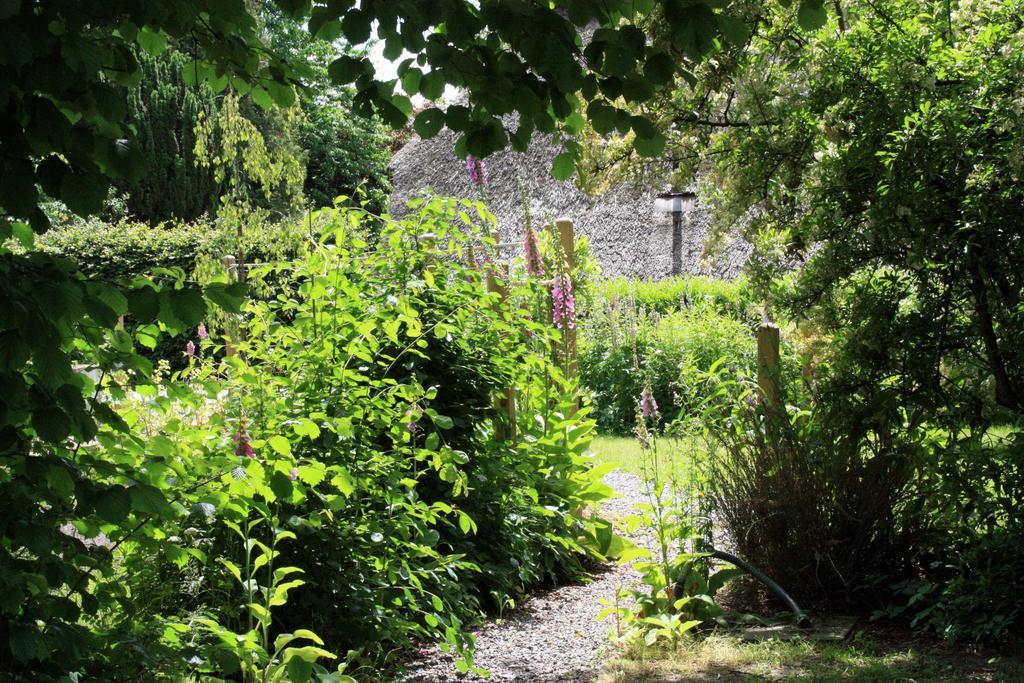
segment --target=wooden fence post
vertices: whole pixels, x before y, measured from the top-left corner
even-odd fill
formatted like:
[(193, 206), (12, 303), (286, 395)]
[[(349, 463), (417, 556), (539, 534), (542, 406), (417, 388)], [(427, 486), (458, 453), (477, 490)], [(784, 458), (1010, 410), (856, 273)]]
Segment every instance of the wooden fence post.
[[(238, 327), (236, 323), (230, 323), (230, 328), (224, 336), (224, 348), (226, 356), (234, 356), (236, 353), (236, 344)], [(227, 279), (229, 285), (235, 279), (237, 266), (235, 256), (231, 255), (225, 255), (222, 260), (224, 266), (226, 271)]]
[[(565, 261), (565, 271), (571, 279), (575, 268), (575, 257), (574, 226), (571, 219), (563, 217), (555, 220), (561, 247)], [(570, 328), (567, 323), (563, 332), (565, 339), (565, 360), (569, 378), (574, 378), (578, 375), (577, 358), (577, 336), (575, 324)]]
[[(505, 389), (495, 400), (495, 410), (506, 416), (507, 426), (498, 428), (495, 435), (500, 439), (508, 439), (514, 442), (517, 434), (516, 423), (516, 389), (513, 385)], [(509, 268), (507, 262), (503, 268), (503, 280), (499, 281), (495, 276), (495, 270), (498, 266), (488, 265), (486, 272), (486, 288), (488, 292), (498, 293), (499, 300), (495, 307), (499, 312), (508, 295)]]
[(772, 414), (779, 416), (784, 414), (782, 403), (781, 379), (780, 342), (780, 332), (778, 326), (770, 322), (764, 322), (757, 328), (757, 380), (766, 409)]

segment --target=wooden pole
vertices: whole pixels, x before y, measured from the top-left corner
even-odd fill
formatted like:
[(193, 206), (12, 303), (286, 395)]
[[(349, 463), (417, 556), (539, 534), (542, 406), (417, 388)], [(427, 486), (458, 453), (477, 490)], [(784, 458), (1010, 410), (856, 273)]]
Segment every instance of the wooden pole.
[(757, 379), (764, 403), (768, 411), (776, 415), (782, 415), (781, 369), (780, 350), (780, 332), (778, 326), (770, 322), (764, 322), (757, 328)]

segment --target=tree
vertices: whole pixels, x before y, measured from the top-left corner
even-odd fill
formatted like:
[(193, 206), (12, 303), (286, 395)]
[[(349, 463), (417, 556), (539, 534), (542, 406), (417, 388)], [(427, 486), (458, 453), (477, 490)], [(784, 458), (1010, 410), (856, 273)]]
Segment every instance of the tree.
[(186, 85), (186, 71), (193, 65), (193, 58), (181, 51), (169, 47), (156, 56), (141, 50), (136, 52), (142, 72), (141, 83), (128, 91), (128, 123), (135, 130), (136, 140), (146, 162), (145, 172), (134, 182), (125, 180), (115, 183), (118, 189), (127, 194), (127, 208), (134, 217), (152, 223), (171, 219), (192, 220), (214, 209), (218, 186), (210, 170), (197, 165), (194, 151), (196, 139), (194, 129), (195, 123), (201, 115), (210, 116), (218, 106), (210, 88), (203, 83)]

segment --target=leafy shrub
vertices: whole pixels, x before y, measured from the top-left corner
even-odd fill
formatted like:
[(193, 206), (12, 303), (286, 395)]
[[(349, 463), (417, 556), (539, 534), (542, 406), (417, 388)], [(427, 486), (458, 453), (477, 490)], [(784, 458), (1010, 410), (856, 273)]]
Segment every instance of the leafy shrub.
[(606, 304), (613, 304), (617, 301), (633, 302), (637, 306), (649, 311), (665, 314), (689, 307), (710, 304), (720, 313), (740, 319), (745, 318), (752, 303), (752, 293), (746, 281), (742, 279), (730, 281), (696, 276), (672, 277), (659, 280), (637, 280), (623, 277), (606, 279), (596, 286), (596, 298)]
[[(708, 400), (694, 417), (704, 427), (713, 471), (709, 484), (718, 515), (741, 556), (764, 571), (800, 601), (834, 607), (883, 598), (871, 588), (878, 576), (903, 577), (912, 565), (915, 550), (933, 521), (922, 509), (931, 462), (942, 443), (942, 433), (916, 422), (896, 405), (890, 413), (852, 396), (842, 406), (834, 395), (825, 396), (834, 371), (821, 365), (813, 370), (791, 351), (783, 355), (782, 382), (785, 406), (766, 404), (752, 379), (735, 376), (719, 368), (706, 375)], [(864, 391), (880, 393), (878, 386)]]
[(363, 188), (370, 212), (384, 212), (391, 188), (388, 166), (390, 159), (390, 138), (387, 129), (377, 121), (355, 116), (340, 106), (310, 107), (301, 126), (300, 137), (302, 146), (307, 156), (305, 194), (315, 207), (330, 206), (339, 195), (353, 196), (357, 188)]
[[(341, 668), (362, 663), (375, 668), (414, 639), (442, 638), (471, 667), (471, 638), (461, 631), (479, 612), (535, 585), (576, 573), (584, 556), (609, 550), (612, 533), (607, 523), (581, 515), (584, 508), (610, 494), (583, 459), (592, 425), (550, 354), (559, 331), (526, 317), (525, 304), (548, 296), (536, 280), (513, 289), (506, 300), (488, 290), (480, 271), (462, 265), (458, 255), (471, 236), (452, 227), (467, 208), (490, 222), (482, 206), (435, 199), (401, 223), (388, 223), (374, 247), (362, 241), (358, 224), (368, 217), (362, 210), (332, 209), (321, 215), (324, 233), (302, 260), (254, 268), (250, 278), (275, 280), (277, 295), (253, 300), (224, 327), (237, 345), (238, 355), (221, 356), (215, 337), (203, 341), (180, 380), (111, 394), (112, 406), (133, 429), (129, 434), (106, 428), (79, 453), (89, 463), (105, 458), (118, 465), (105, 471), (117, 501), (97, 503), (101, 517), (77, 519), (76, 528), (85, 539), (113, 533), (123, 560), (90, 579), (89, 592), (99, 597), (107, 648), (92, 658), (97, 671), (109, 666), (154, 665), (177, 677), (272, 670), (276, 638), (291, 634), (313, 642), (280, 658), (309, 656), (287, 670), (320, 671), (337, 653), (352, 652)], [(514, 441), (510, 420), (494, 401), (510, 385), (518, 388)], [(133, 658), (131, 650), (156, 633), (160, 641)], [(235, 325), (244, 322), (247, 335), (240, 341)]]
[[(221, 226), (209, 221), (166, 223), (152, 226), (142, 222), (126, 220), (110, 223), (98, 220), (75, 220), (52, 230), (36, 239), (41, 251), (73, 261), (86, 276), (110, 283), (123, 282), (164, 269), (178, 269), (188, 276), (203, 270), (203, 281), (221, 274), (220, 261), (224, 254), (232, 253), (250, 263), (294, 255), (300, 247), (302, 233), (289, 223), (263, 224), (250, 227), (245, 234), (245, 249), (239, 254), (235, 248), (235, 236), (226, 234)], [(162, 336), (144, 355), (154, 362), (165, 360), (175, 369), (180, 369), (185, 365), (184, 348), (192, 332), (187, 330), (179, 334)], [(134, 319), (130, 315), (125, 322), (131, 330), (135, 329)]]
[(746, 323), (717, 311), (713, 304), (706, 302), (665, 314), (649, 313), (627, 301), (617, 301), (591, 313), (583, 323), (579, 354), (581, 383), (592, 392), (597, 409), (596, 419), (600, 428), (607, 432), (626, 434), (632, 430), (638, 396), (645, 386), (649, 386), (658, 404), (663, 406), (663, 419), (671, 420), (676, 414), (692, 409), (702, 397), (700, 375), (718, 361), (738, 372), (752, 372), (754, 347), (750, 329)]
[(947, 445), (939, 455), (928, 513), (938, 520), (926, 542), (919, 548), (921, 572), (895, 585), (894, 603), (879, 611), (876, 616), (907, 617), (915, 628), (949, 639), (965, 639), (1020, 643), (1019, 632), (1024, 620), (1024, 567), (1019, 550), (1024, 540), (1019, 511), (1024, 501), (1024, 434), (1019, 429), (1005, 427), (985, 433), (979, 432)]

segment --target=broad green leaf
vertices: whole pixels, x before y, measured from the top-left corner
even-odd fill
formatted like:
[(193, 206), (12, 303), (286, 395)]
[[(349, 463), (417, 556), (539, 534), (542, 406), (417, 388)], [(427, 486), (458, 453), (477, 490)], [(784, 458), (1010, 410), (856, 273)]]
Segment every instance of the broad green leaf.
[(229, 284), (218, 282), (213, 282), (205, 286), (203, 292), (206, 298), (216, 304), (221, 308), (231, 313), (240, 313), (242, 304), (246, 293), (246, 284), (239, 282)]
[(801, 0), (798, 10), (797, 15), (798, 22), (803, 29), (807, 31), (812, 31), (817, 29), (824, 25), (827, 21), (827, 14), (823, 0)]
[(170, 311), (175, 319), (164, 322), (172, 323), (180, 323), (182, 331), (196, 326), (206, 316), (206, 306), (202, 296), (198, 289), (190, 287), (185, 289), (175, 290), (166, 290), (160, 293), (161, 298), (166, 297)]
[(562, 152), (553, 159), (551, 173), (556, 180), (565, 181), (572, 177), (574, 170), (574, 156), (569, 152)]
[(336, 659), (336, 655), (321, 648), (313, 646), (306, 646), (299, 648), (288, 648), (285, 652), (284, 657), (286, 662), (297, 657), (309, 662), (314, 662), (318, 659), (322, 658), (331, 659)]
[(444, 92), (445, 83), (443, 75), (439, 70), (432, 70), (423, 76), (420, 83), (420, 94), (429, 101), (434, 101), (441, 97)]
[(143, 484), (138, 484), (128, 488), (134, 509), (142, 513), (158, 515), (167, 517), (174, 515), (174, 509), (167, 500), (162, 492), (158, 489), (152, 486)]
[(725, 14), (718, 14), (717, 17), (718, 26), (724, 38), (735, 46), (742, 46), (750, 39), (750, 29), (744, 21), (735, 17)]
[(128, 491), (123, 486), (113, 486), (93, 497), (90, 502), (99, 516), (106, 521), (115, 524), (119, 524), (129, 515), (132, 505), (132, 499)]
[(162, 31), (156, 30), (149, 27), (142, 27), (138, 32), (136, 39), (140, 46), (147, 52), (153, 55), (159, 55), (167, 46), (167, 40)]
[(281, 455), (287, 456), (291, 455), (292, 452), (290, 443), (286, 437), (280, 435), (276, 435), (267, 439), (267, 444), (276, 452)]
[(424, 139), (434, 138), (444, 125), (445, 119), (444, 114), (441, 110), (432, 107), (424, 110), (418, 113), (414, 121), (414, 128), (419, 136)]
[(65, 176), (62, 181), (60, 198), (70, 210), (81, 216), (88, 216), (100, 212), (103, 208), (109, 186), (109, 182), (97, 171), (75, 170)]
[(342, 468), (338, 468), (338, 470), (331, 479), (331, 484), (347, 497), (351, 496), (356, 491), (356, 482), (347, 469)]

